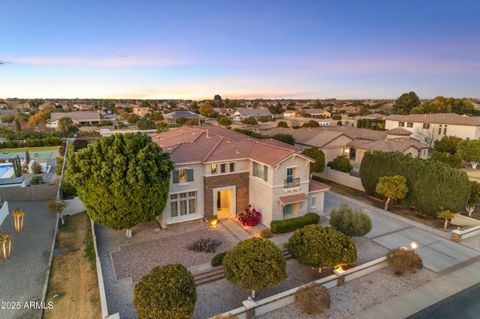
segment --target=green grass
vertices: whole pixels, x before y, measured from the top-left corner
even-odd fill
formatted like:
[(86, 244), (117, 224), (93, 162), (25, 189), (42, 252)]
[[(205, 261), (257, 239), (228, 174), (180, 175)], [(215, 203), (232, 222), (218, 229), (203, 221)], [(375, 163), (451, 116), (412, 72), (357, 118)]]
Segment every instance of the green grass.
[(32, 156), (32, 153), (39, 152), (55, 151), (58, 150), (59, 146), (42, 146), (40, 147), (30, 147), (10, 148), (6, 148), (0, 149), (0, 153), (24, 153), (26, 148), (30, 153)]
[(92, 233), (90, 228), (88, 228), (87, 233), (85, 247), (85, 257), (87, 258), (91, 265), (92, 269), (96, 269), (96, 257), (93, 240)]

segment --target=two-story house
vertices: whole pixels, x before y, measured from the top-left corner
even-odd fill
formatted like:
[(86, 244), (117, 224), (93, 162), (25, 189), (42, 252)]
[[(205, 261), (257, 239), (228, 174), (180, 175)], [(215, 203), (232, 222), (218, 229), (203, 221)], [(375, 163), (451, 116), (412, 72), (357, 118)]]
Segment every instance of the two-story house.
[(434, 114), (421, 114), (399, 115), (390, 115), (385, 118), (385, 126), (386, 130), (390, 130), (399, 127), (407, 130), (413, 133), (412, 137), (422, 140), (432, 145), (435, 140), (440, 139), (444, 136), (454, 136), (466, 139), (480, 139), (480, 117), (455, 114), (453, 113), (436, 113)]
[(303, 215), (308, 212), (323, 214), (324, 192), (329, 189), (326, 185), (310, 180), (309, 166), (312, 160), (290, 145), (273, 140), (258, 140), (231, 130), (218, 127), (208, 126), (191, 127), (185, 126), (155, 135), (153, 139), (164, 151), (168, 152), (175, 165), (171, 178), (169, 199), (162, 216), (164, 224), (169, 224), (201, 218), (209, 218), (214, 215), (223, 218), (233, 217), (251, 205), (262, 213), (262, 224), (269, 225), (272, 220), (279, 220)]

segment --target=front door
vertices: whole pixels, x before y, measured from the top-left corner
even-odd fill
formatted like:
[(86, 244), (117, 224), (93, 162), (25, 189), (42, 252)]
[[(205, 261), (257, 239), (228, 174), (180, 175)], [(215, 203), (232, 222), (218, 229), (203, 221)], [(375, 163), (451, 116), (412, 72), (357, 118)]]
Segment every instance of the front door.
[(216, 214), (219, 219), (226, 218), (232, 218), (235, 214), (235, 187), (223, 187), (225, 188), (215, 189), (214, 192), (215, 204), (214, 210), (214, 214)]

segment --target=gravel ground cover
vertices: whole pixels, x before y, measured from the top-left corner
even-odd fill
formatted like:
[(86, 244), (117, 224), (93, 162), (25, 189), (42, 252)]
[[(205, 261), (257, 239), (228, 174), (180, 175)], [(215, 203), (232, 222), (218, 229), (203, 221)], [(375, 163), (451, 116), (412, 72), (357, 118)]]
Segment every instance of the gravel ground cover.
[(301, 310), (294, 304), (292, 304), (259, 317), (263, 319), (288, 319), (293, 318), (342, 319), (351, 317), (351, 316), (385, 301), (393, 297), (423, 285), (435, 278), (437, 275), (430, 271), (424, 268), (419, 272), (402, 276), (395, 276), (390, 269), (386, 268), (347, 283), (343, 286), (331, 288), (329, 291), (331, 298), (331, 308), (327, 311), (319, 315), (311, 315), (303, 314)]

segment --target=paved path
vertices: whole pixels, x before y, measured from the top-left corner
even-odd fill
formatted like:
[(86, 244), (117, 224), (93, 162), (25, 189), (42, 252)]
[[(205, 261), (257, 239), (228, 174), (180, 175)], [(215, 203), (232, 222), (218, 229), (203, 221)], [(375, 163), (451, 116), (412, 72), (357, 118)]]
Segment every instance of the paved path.
[(436, 304), (413, 315), (408, 319), (448, 319), (452, 318), (473, 319), (479, 318), (480, 312), (480, 304), (478, 301), (480, 298), (480, 283), (473, 286), (450, 297)]
[(23, 233), (16, 235), (13, 224), (13, 217), (9, 215), (1, 226), (1, 231), (9, 232), (13, 237), (13, 242), (11, 259), (4, 262), (0, 260), (0, 302), (21, 302), (21, 310), (14, 311), (0, 309), (0, 318), (5, 319), (41, 318), (41, 311), (24, 309), (24, 303), (28, 301), (40, 301), (42, 296), (42, 291), (44, 286), (55, 226), (56, 216), (47, 209), (47, 202), (41, 201), (25, 201), (23, 202), (9, 202), (9, 207), (11, 212), (18, 207), (25, 210), (25, 219)]
[(389, 249), (403, 246), (408, 247), (414, 241), (418, 243), (419, 247), (417, 252), (422, 258), (425, 267), (435, 272), (444, 272), (450, 270), (459, 265), (464, 265), (476, 257), (480, 255), (480, 252), (477, 251), (443, 238), (438, 235), (426, 230), (424, 225), (420, 228), (417, 222), (410, 222), (399, 216), (395, 216), (383, 210), (364, 203), (330, 191), (327, 191), (325, 198), (325, 213), (328, 218), (332, 209), (339, 207), (342, 202), (347, 203), (355, 208), (363, 208), (371, 218), (373, 227), (371, 232), (364, 236)]
[[(410, 318), (420, 319), (463, 318), (461, 319), (475, 318), (479, 317), (478, 297), (480, 296), (480, 289), (477, 288), (480, 281), (479, 261), (467, 266), (451, 272), (436, 279), (431, 282), (416, 289), (407, 292), (375, 306), (355, 315), (350, 319), (388, 319), (407, 318), (422, 310), (464, 290), (469, 288), (475, 285), (474, 293), (467, 291), (444, 301), (439, 306), (429, 310), (439, 316), (427, 316), (428, 310), (423, 317), (421, 313)], [(468, 295), (470, 299), (460, 301), (463, 295)], [(469, 302), (472, 298), (477, 307), (473, 306)], [(462, 307), (462, 304), (467, 304), (467, 307)], [(450, 305), (455, 308), (449, 308)]]

